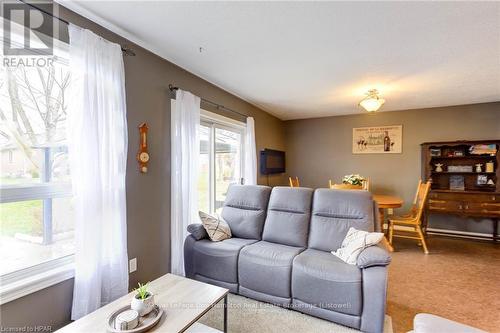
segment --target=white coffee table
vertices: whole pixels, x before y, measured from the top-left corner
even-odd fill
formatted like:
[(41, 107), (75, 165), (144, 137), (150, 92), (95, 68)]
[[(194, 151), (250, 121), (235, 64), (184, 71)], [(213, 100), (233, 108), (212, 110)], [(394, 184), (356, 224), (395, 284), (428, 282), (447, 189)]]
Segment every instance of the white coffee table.
[[(148, 332), (171, 332), (198, 331), (202, 325), (196, 322), (215, 305), (223, 299), (224, 305), (224, 332), (227, 332), (227, 301), (228, 289), (222, 288), (182, 277), (171, 274), (167, 274), (149, 283), (149, 290), (154, 293), (155, 303), (163, 308), (164, 312), (163, 316), (159, 323)], [(106, 332), (107, 328), (107, 319), (111, 313), (123, 306), (128, 305), (135, 293), (132, 292), (72, 323), (62, 328), (59, 332), (86, 332)]]

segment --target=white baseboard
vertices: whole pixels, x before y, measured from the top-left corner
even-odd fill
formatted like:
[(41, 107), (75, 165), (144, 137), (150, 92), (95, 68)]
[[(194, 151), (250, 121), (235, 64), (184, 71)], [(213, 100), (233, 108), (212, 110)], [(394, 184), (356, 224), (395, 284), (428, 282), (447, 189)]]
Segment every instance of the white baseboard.
[(471, 232), (452, 230), (435, 228), (427, 228), (426, 231), (430, 234), (434, 234), (447, 235), (455, 237), (465, 238), (482, 239), (491, 239), (493, 238), (492, 234), (481, 233)]
[[(427, 227), (425, 231), (429, 234), (433, 234), (454, 237), (474, 239), (493, 239), (493, 234), (482, 233), (470, 232), (454, 230), (434, 228)], [(403, 226), (395, 226), (395, 230), (406, 231), (412, 231), (414, 228)], [(388, 226), (386, 222), (384, 225), (384, 229), (387, 229)]]

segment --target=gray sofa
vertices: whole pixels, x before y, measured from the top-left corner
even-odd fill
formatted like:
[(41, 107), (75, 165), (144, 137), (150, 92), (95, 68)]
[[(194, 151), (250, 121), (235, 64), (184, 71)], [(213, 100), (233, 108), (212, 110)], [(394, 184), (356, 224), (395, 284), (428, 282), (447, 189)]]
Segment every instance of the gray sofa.
[(191, 233), (186, 239), (184, 246), (185, 270), (187, 277), (227, 288), (232, 292), (255, 299), (279, 305), (367, 332), (382, 332), (383, 328), (386, 300), (387, 266), (390, 262), (390, 255), (379, 246), (372, 246), (361, 252), (356, 265), (349, 265), (330, 253), (340, 247), (349, 227), (369, 231), (377, 230), (377, 208), (368, 191), (319, 189), (279, 187), (270, 188), (265, 186), (233, 185), (228, 191), (221, 215), (230, 226), (233, 237), (221, 242), (210, 242), (200, 224), (190, 225), (188, 229)]

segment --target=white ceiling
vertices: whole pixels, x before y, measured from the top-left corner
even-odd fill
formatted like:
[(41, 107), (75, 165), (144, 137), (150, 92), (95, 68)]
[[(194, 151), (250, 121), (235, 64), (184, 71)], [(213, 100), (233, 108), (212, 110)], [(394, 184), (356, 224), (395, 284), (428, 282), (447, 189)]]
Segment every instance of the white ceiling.
[(500, 101), (500, 2), (156, 2), (134, 1), (60, 1), (66, 6), (216, 85), (283, 119), (294, 119), (358, 113), (364, 112), (356, 105), (368, 89), (376, 87), (387, 101), (381, 111)]

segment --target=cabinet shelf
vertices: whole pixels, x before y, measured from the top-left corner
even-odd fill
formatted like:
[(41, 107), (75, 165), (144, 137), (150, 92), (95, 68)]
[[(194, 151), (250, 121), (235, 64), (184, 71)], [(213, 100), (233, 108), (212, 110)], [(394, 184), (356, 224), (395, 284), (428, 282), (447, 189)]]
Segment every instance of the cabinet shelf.
[[(432, 179), (432, 189), (436, 190), (440, 189), (453, 191), (450, 193), (461, 193), (449, 188), (464, 188), (463, 193), (483, 192), (500, 192), (500, 140), (494, 140), (463, 141), (449, 142), (428, 142), (421, 145), (422, 161), (422, 180), (426, 181)], [(471, 154), (468, 152), (478, 151), (485, 148), (477, 146), (487, 146), (488, 152), (497, 151), (494, 157), (490, 153), (479, 155)], [(439, 172), (435, 171), (435, 164), (440, 164), (443, 171)], [(495, 185), (488, 185), (484, 186), (477, 184), (478, 180), (482, 183), (493, 182)], [(476, 164), (482, 164), (482, 172), (476, 172)], [(464, 156), (448, 156), (456, 152), (462, 152)], [(442, 156), (430, 156), (438, 150)], [(486, 165), (493, 161), (493, 169), (490, 164), (487, 173), (486, 169)], [(449, 171), (448, 168), (454, 169), (454, 167), (459, 170), (467, 170), (469, 171)], [(463, 166), (469, 168), (459, 168)]]
[(479, 174), (495, 175), (497, 173), (495, 172), (469, 172), (451, 171), (447, 171), (439, 172), (433, 171), (431, 172), (433, 175), (440, 174), (466, 174), (470, 175)]
[(468, 155), (464, 156), (431, 156), (432, 159), (490, 159), (495, 160), (496, 158), (496, 156), (483, 155)]
[(443, 189), (439, 189), (435, 188), (437, 189), (431, 189), (431, 192), (444, 193), (458, 193), (477, 194), (500, 194), (500, 192), (492, 191), (492, 189), (487, 190), (481, 190), (477, 189), (471, 190), (457, 190)]
[(479, 186), (477, 187), (471, 188), (467, 188), (464, 190), (454, 190), (439, 188), (431, 189), (431, 191), (436, 192), (457, 193), (481, 193), (486, 194), (494, 192), (496, 193), (495, 188), (495, 186), (487, 186), (489, 187), (484, 186), (484, 187)]

